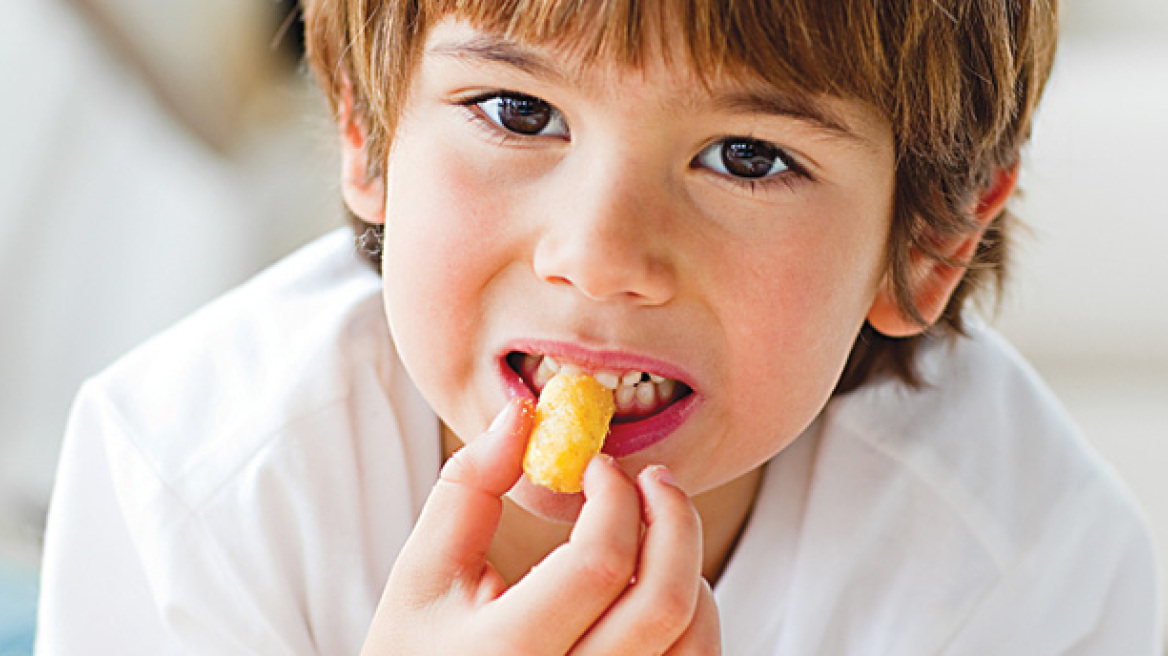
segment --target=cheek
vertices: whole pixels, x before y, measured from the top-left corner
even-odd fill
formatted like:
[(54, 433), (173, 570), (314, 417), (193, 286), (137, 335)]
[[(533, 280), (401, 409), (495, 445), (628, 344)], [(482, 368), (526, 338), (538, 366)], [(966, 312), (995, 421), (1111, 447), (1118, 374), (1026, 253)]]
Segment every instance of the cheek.
[[(441, 148), (416, 149), (409, 142), (399, 143), (387, 171), (386, 228), (383, 263), (386, 311), (403, 361), (421, 387), (433, 390), (446, 388), (457, 389), (468, 384), (482, 322), (479, 295), (500, 265), (501, 234), (497, 227), (505, 207), (489, 191), (489, 181), (478, 171), (452, 156), (443, 156)], [(411, 152), (423, 155), (409, 157)]]
[(833, 384), (837, 363), (841, 367), (850, 343), (850, 321), (843, 325), (830, 317), (837, 312), (829, 306), (822, 279), (802, 271), (769, 272), (769, 283), (754, 293), (743, 294), (728, 315), (734, 319), (728, 322), (726, 330), (730, 364), (735, 381), (732, 389), (742, 408), (780, 407), (786, 416), (780, 421), (791, 422), (793, 429), (798, 430), (820, 408)]
[(393, 248), (398, 259), (389, 262), (390, 266), (401, 267), (408, 265), (425, 269), (463, 266), (495, 231), (500, 209), (490, 193), (489, 180), (481, 173), (454, 156), (444, 155), (443, 148), (422, 149), (423, 156), (409, 157), (409, 153), (419, 149), (409, 149), (408, 145), (398, 150), (396, 160), (387, 167), (386, 236), (387, 248)]
[(732, 394), (743, 421), (752, 422), (751, 428), (792, 439), (813, 419), (828, 400), (870, 306), (875, 289), (881, 258), (881, 248), (872, 237), (819, 231), (800, 239), (790, 235), (781, 243), (739, 249), (740, 274), (731, 279), (721, 311)]

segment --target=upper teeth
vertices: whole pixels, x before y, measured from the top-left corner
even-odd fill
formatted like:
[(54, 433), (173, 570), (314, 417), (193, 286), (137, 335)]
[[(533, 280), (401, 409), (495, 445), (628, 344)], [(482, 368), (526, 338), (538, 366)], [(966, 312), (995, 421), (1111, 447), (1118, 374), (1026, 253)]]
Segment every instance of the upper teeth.
[(610, 390), (614, 390), (619, 387), (623, 378), (611, 371), (602, 371), (595, 374), (595, 379), (602, 385)]
[[(618, 411), (627, 411), (639, 406), (643, 409), (651, 408), (655, 403), (670, 400), (675, 390), (675, 381), (659, 375), (633, 370), (621, 372), (610, 370), (601, 370), (591, 374), (603, 386), (615, 392), (614, 397)], [(584, 371), (579, 367), (570, 363), (560, 363), (551, 357), (528, 354), (528, 367), (534, 368), (533, 384), (540, 391), (556, 373), (579, 373)]]

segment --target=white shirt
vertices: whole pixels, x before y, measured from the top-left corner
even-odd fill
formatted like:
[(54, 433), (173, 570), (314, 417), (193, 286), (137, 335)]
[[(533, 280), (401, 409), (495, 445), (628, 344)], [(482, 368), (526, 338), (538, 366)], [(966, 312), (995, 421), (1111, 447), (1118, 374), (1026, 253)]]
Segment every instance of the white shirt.
[[(66, 436), (46, 539), (38, 636), (38, 654), (357, 654), (389, 571), (436, 477), (439, 465), (438, 421), (398, 362), (382, 311), (379, 277), (354, 254), (351, 233), (342, 229), (317, 241), (125, 357), (81, 389)], [(856, 654), (1155, 654), (1159, 639), (1155, 562), (1148, 530), (1124, 487), (1081, 439), (1048, 391), (1010, 348), (985, 328), (975, 325), (970, 338), (928, 345), (921, 367), (931, 386), (915, 391), (889, 379), (832, 400), (806, 433), (772, 461), (747, 528), (716, 589), (725, 649), (729, 655)]]

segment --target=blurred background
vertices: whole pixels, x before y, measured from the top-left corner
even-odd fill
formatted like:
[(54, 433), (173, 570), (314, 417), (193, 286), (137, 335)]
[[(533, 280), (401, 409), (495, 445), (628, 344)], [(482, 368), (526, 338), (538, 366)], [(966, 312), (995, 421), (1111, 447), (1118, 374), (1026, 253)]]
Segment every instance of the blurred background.
[[(341, 224), (333, 132), (322, 101), (297, 61), (301, 26), (289, 0), (7, 0), (0, 30), (0, 156), (0, 656), (31, 653), (40, 540), (60, 439), (73, 395), (82, 381), (136, 344), (313, 237)], [(1094, 443), (1136, 494), (1156, 532), (1162, 563), (1168, 563), (1168, 183), (1168, 2), (1158, 0), (1073, 1), (1064, 3), (1064, 34), (1060, 55), (1023, 173), (1024, 195), (1015, 206), (1031, 227), (1018, 249), (1019, 267), (995, 322), (1037, 366)]]

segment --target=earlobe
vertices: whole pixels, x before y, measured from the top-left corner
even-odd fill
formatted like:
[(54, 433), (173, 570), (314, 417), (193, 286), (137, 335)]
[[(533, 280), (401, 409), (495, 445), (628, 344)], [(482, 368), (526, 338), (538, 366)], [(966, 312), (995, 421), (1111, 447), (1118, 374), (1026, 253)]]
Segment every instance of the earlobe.
[(977, 226), (973, 231), (954, 237), (939, 245), (938, 253), (945, 259), (938, 259), (914, 249), (911, 255), (911, 297), (923, 324), (902, 312), (891, 276), (886, 273), (866, 318), (874, 329), (889, 337), (911, 337), (923, 332), (940, 319), (952, 295), (961, 281), (987, 228), (1000, 215), (1017, 185), (1018, 167), (998, 171), (992, 185), (981, 194), (973, 211)]
[(343, 199), (349, 209), (365, 222), (373, 224), (383, 224), (385, 220), (385, 192), (383, 179), (377, 175), (370, 175), (366, 150), (366, 131), (359, 118), (354, 112), (354, 104), (350, 85), (346, 82), (343, 90), (338, 119), (341, 145), (341, 183)]

